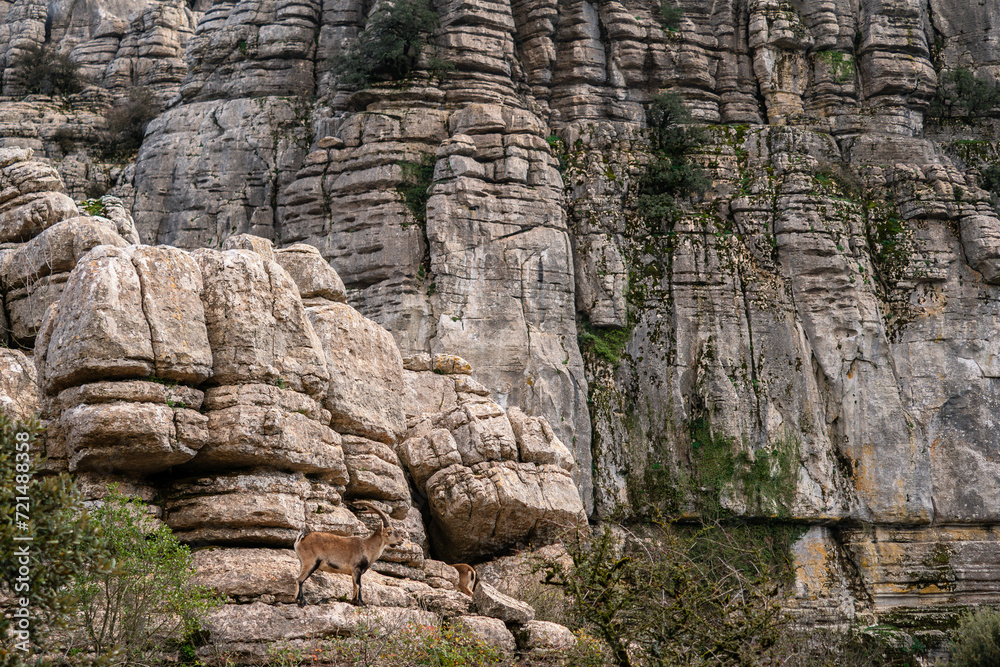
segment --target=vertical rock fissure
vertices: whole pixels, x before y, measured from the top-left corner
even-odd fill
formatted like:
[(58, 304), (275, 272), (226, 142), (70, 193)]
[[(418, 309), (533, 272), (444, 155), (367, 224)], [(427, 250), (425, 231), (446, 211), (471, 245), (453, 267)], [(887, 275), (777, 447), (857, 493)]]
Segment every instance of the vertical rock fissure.
[(749, 361), (751, 384), (753, 388), (756, 425), (762, 436), (767, 437), (763, 430), (765, 426), (761, 411), (761, 403), (760, 392), (764, 389), (760, 384), (757, 375), (754, 335), (752, 321), (753, 315), (744, 275), (742, 270), (737, 269), (736, 276), (742, 297), (743, 307), (746, 320), (749, 350)]
[(145, 278), (136, 261), (134, 256), (128, 259), (136, 274), (139, 291), (140, 304), (149, 335), (153, 357), (153, 364), (154, 374), (159, 376), (161, 360), (166, 357), (166, 351), (161, 348), (160, 343), (157, 339), (157, 336), (153, 335), (153, 327), (151, 321), (151, 316), (148, 311), (147, 298), (147, 287), (145, 284)]

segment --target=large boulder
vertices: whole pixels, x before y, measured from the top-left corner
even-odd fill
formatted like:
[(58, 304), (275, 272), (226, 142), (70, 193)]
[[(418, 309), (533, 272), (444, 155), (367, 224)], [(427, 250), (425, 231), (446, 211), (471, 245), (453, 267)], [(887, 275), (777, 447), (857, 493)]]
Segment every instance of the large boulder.
[(275, 259), (289, 274), (298, 287), (302, 299), (309, 305), (322, 305), (322, 301), (347, 302), (345, 286), (336, 271), (322, 256), (317, 248), (308, 244), (296, 243), (286, 248), (275, 250)]
[(71, 274), (58, 305), (47, 312), (39, 343), (40, 369), (45, 388), (50, 394), (74, 385), (108, 379), (137, 379), (153, 376), (156, 369), (149, 325), (144, 315), (141, 284), (135, 267), (125, 249), (112, 246), (101, 246), (86, 255)]
[(398, 457), (392, 449), (383, 443), (349, 435), (342, 439), (346, 467), (350, 478), (347, 484), (346, 497), (392, 501), (407, 501), (402, 505), (405, 511), (409, 509), (410, 490)]
[(150, 330), (155, 375), (161, 379), (198, 385), (210, 376), (213, 366), (212, 353), (209, 344), (202, 301), (202, 279), (197, 265), (188, 253), (166, 246), (131, 246), (129, 253), (140, 281), (142, 311)]
[(519, 627), (516, 633), (519, 650), (543, 654), (549, 652), (563, 651), (570, 649), (576, 645), (577, 639), (573, 632), (563, 625), (551, 622), (536, 620), (531, 620)]
[(338, 371), (332, 375), (322, 403), (332, 414), (332, 427), (342, 433), (351, 434), (383, 442), (390, 445), (395, 444), (405, 433), (406, 425), (402, 404), (402, 359), (391, 334), (347, 305), (339, 303), (330, 303), (326, 305), (308, 308), (309, 317), (325, 351), (327, 364)]
[(456, 627), (485, 644), (495, 648), (507, 654), (513, 654), (517, 647), (515, 639), (513, 635), (502, 620), (486, 616), (461, 616), (450, 620), (452, 627)]
[(568, 472), (572, 472), (575, 464), (571, 453), (556, 436), (546, 420), (539, 417), (530, 417), (517, 407), (512, 407), (507, 412), (517, 443), (521, 461), (539, 464), (554, 464)]
[(70, 459), (70, 470), (105, 470), (128, 471), (142, 474), (162, 471), (189, 460), (194, 456), (207, 439), (204, 416), (194, 410), (173, 408), (167, 405), (132, 401), (121, 401), (98, 405), (78, 405), (63, 411), (59, 420)]
[(58, 306), (50, 311), (39, 348), (43, 383), (49, 392), (92, 381), (154, 377), (162, 380), (198, 384), (211, 374), (212, 360), (201, 301), (201, 281), (197, 267), (187, 253), (173, 248), (140, 246), (118, 247), (105, 245), (88, 252), (72, 272)]
[(294, 282), (280, 266), (254, 251), (239, 249), (224, 251), (198, 249), (191, 254), (201, 269), (204, 285), (203, 299), (208, 336), (213, 353), (213, 380), (221, 385), (261, 382), (289, 388), (318, 398), (325, 391), (329, 377), (322, 347), (306, 315)]
[(580, 496), (569, 473), (555, 466), (503, 461), (478, 463), (470, 467), (455, 465), (435, 473), (425, 485), (432, 518), (431, 533), (440, 552), (450, 559), (458, 561), (473, 561), (504, 549), (529, 543), (544, 543), (560, 537), (564, 532), (586, 524), (586, 517)]
[(489, 397), (489, 391), (469, 375), (470, 365), (458, 356), (421, 354), (408, 357), (404, 374), (408, 436), (397, 449), (418, 491), (427, 497), (431, 516), (430, 533), (439, 552), (451, 560), (472, 561), (531, 541), (540, 544), (557, 538), (564, 532), (587, 522), (580, 494), (571, 475), (575, 460), (543, 418), (529, 416), (515, 407), (507, 411)]

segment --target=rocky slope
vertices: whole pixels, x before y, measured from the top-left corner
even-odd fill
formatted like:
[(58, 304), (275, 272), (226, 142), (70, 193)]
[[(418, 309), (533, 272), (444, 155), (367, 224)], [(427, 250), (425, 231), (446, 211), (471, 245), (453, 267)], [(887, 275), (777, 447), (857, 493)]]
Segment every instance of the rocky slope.
[[(544, 419), (501, 408), (472, 376), (469, 362), (451, 355), (401, 357), (391, 334), (345, 303), (344, 283), (314, 247), (299, 244), (275, 251), (267, 239), (245, 235), (228, 238), (222, 250), (140, 245), (127, 214), (117, 224), (105, 216), (80, 216), (51, 169), (30, 160), (30, 149), (0, 149), (3, 181), (17, 190), (10, 212), (23, 221), (41, 209), (32, 237), (0, 250), (4, 286), (47, 271), (49, 290), (27, 291), (44, 315), (39, 325), (22, 324), (36, 342), (34, 359), (17, 350), (2, 349), (4, 410), (20, 417), (40, 413), (47, 422), (45, 445), (48, 470), (74, 472), (89, 499), (100, 500), (110, 482), (124, 483), (127, 492), (155, 501), (154, 510), (183, 542), (206, 548), (196, 553), (199, 578), (229, 600), (209, 620), (215, 648), (259, 655), (272, 635), (287, 636), (282, 624), (298, 618), (295, 637), (326, 636), (332, 615), (345, 631), (366, 618), (343, 603), (345, 578), (323, 577), (307, 588), (308, 601), (320, 607), (306, 612), (291, 607), (298, 568), (290, 547), (301, 529), (365, 535), (371, 531), (350, 509), (352, 499), (378, 503), (408, 539), (384, 553), (366, 582), (367, 596), (395, 621), (434, 624), (444, 617), (462, 616), (476, 629), (513, 639), (503, 622), (519, 628), (533, 620), (533, 611), (484, 585), (475, 602), (457, 591), (458, 573), (439, 558), (475, 561), (528, 543), (543, 544), (587, 523), (583, 505), (571, 476), (575, 460)], [(105, 196), (103, 214), (115, 216), (117, 199)]]
[[(4, 143), (33, 148), (61, 173), (75, 197), (92, 181), (113, 183), (143, 242), (216, 249), (243, 232), (269, 238), (280, 248), (307, 242), (337, 269), (351, 305), (390, 333), (403, 358), (456, 353), (469, 361), (494, 404), (463, 403), (478, 392), (427, 386), (451, 411), (426, 420), (399, 455), (420, 449), (483, 478), (464, 448), (463, 418), (491, 419), (517, 406), (551, 428), (521, 427), (564, 443), (575, 459), (573, 478), (587, 508), (601, 515), (658, 506), (680, 513), (704, 511), (706, 499), (740, 515), (798, 521), (807, 530), (796, 548), (800, 608), (814, 619), (928, 624), (964, 604), (996, 599), (996, 572), (998, 355), (996, 335), (1000, 276), (1000, 222), (982, 177), (997, 160), (995, 108), (967, 117), (932, 119), (927, 110), (949, 73), (962, 69), (994, 83), (1000, 73), (1000, 14), (995, 6), (950, 0), (682, 2), (678, 30), (660, 25), (657, 4), (637, 1), (435, 2), (440, 21), (424, 59), (444, 58), (455, 70), (355, 92), (337, 84), (329, 61), (365, 27), (367, 4), (354, 1), (243, 0), (206, 6), (152, 2), (67, 9), (38, 0), (16, 0), (7, 6), (1, 42)], [(649, 160), (645, 110), (662, 90), (676, 91), (705, 130), (696, 158), (713, 182), (669, 228), (653, 227), (635, 211), (636, 189)], [(110, 166), (86, 151), (88, 133), (101, 124), (95, 110), (130, 84), (150, 86), (169, 106), (150, 126), (134, 164)], [(109, 93), (85, 92), (63, 105), (22, 95), (9, 64), (19, 48), (45, 40), (75, 57)], [(5, 307), (16, 341), (29, 345), (64, 270), (26, 269), (4, 285)], [(322, 401), (323, 373), (270, 361), (253, 366), (262, 383), (285, 374), (306, 413), (337, 412)], [(426, 211), (412, 211), (398, 190), (423, 159), (434, 164)], [(237, 270), (208, 250), (198, 250), (201, 273)], [(313, 352), (312, 368), (322, 367), (317, 346), (282, 334), (283, 345)], [(209, 437), (219, 469), (239, 454)], [(138, 364), (148, 374), (159, 364), (152, 341)], [(214, 413), (254, 401), (219, 395)], [(289, 404), (275, 416), (313, 425)], [(55, 132), (65, 126), (74, 143), (60, 147)], [(506, 432), (487, 447), (511, 451)], [(297, 466), (326, 466), (297, 451)], [(371, 424), (354, 436), (379, 442)], [(195, 447), (166, 437), (172, 452)], [(126, 255), (106, 255), (105, 265), (124, 264)], [(263, 268), (239, 268), (263, 282)]]

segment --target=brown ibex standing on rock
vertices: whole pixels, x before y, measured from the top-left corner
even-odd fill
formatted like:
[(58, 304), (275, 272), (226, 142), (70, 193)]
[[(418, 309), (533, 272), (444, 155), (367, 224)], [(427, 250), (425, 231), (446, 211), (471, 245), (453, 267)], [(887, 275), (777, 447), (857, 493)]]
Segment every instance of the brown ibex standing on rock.
[(383, 525), (367, 537), (345, 536), (323, 532), (314, 532), (307, 535), (302, 530), (294, 543), (294, 549), (300, 561), (301, 569), (296, 581), (298, 585), (296, 599), (300, 607), (304, 605), (303, 584), (316, 570), (353, 575), (353, 594), (351, 602), (356, 605), (364, 605), (361, 590), (361, 576), (382, 554), (386, 547), (400, 545), (404, 538), (391, 527), (389, 518), (383, 511), (367, 501), (356, 501), (356, 505), (370, 509), (380, 516)]

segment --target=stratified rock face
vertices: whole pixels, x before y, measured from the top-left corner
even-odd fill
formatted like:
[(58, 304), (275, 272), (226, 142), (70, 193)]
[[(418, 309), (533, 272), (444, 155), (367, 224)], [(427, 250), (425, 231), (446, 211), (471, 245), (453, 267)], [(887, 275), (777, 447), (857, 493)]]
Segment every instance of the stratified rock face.
[[(432, 520), (429, 528), (438, 550), (448, 558), (457, 561), (476, 560), (494, 552), (528, 542), (543, 543), (586, 523), (581, 497), (572, 479), (573, 459), (543, 418), (529, 417), (515, 407), (508, 413), (489, 398), (487, 389), (466, 373), (472, 369), (466, 361), (453, 357), (418, 355), (407, 358), (407, 369), (404, 373), (409, 430), (398, 450), (419, 492), (428, 498)], [(441, 367), (457, 369), (459, 373), (445, 374)]]
[(258, 382), (271, 383), (316, 397), (321, 396), (330, 378), (320, 341), (310, 325), (295, 285), (290, 276), (277, 264), (252, 251), (242, 250), (215, 251), (203, 249), (192, 253), (203, 275), (207, 331), (213, 351), (213, 380), (220, 384)]
[(6, 65), (1, 82), (3, 96), (23, 96), (24, 83), (9, 65), (31, 46), (45, 44), (69, 56), (80, 65), (81, 73), (94, 82), (120, 93), (134, 86), (147, 86), (165, 100), (177, 93), (186, 70), (184, 62), (185, 47), (200, 14), (186, 2), (153, 0), (134, 3), (103, 1), (85, 3), (39, 2), (35, 0), (20, 0), (5, 5), (6, 19), (0, 30), (0, 61)]
[[(461, 350), (504, 404), (519, 404), (544, 415), (581, 464), (575, 473), (586, 498), (590, 498), (589, 419), (585, 409), (586, 381), (576, 345), (571, 245), (567, 232), (558, 162), (548, 147), (546, 122), (502, 79), (513, 74), (515, 20), (510, 6), (446, 6), (441, 54), (469, 73), (460, 93), (440, 84), (419, 88), (354, 115), (310, 105), (305, 98), (314, 91), (331, 96), (328, 57), (359, 30), (365, 17), (360, 5), (321, 9), (312, 3), (269, 1), (260, 6), (218, 5), (205, 13), (188, 49), (189, 76), (181, 88), (181, 102), (151, 124), (127, 189), (143, 240), (186, 246), (219, 245), (226, 236), (248, 232), (286, 244), (306, 240), (337, 266), (361, 311), (392, 332), (404, 353)], [(432, 200), (416, 221), (396, 190), (410, 175), (407, 165), (436, 159)], [(409, 101), (419, 95), (444, 108), (408, 109)]]
[(135, 189), (130, 191), (132, 212), (144, 242), (169, 244), (187, 248), (220, 247), (227, 237), (245, 233), (273, 239), (276, 216), (274, 201), (281, 184), (292, 176), (285, 171), (303, 160), (309, 140), (307, 133), (309, 109), (305, 102), (297, 98), (256, 97), (186, 104), (170, 109), (151, 123), (136, 162), (134, 175)]
[[(847, 3), (823, 0), (686, 3), (675, 31), (659, 25), (656, 2), (443, 3), (428, 53), (454, 63), (456, 71), (354, 92), (339, 88), (329, 60), (361, 31), (372, 6), (277, 0), (187, 6), (149, 3), (127, 18), (121, 8), (15, 0), (0, 31), (3, 94), (21, 94), (9, 65), (14, 55), (49, 36), (117, 92), (133, 76), (175, 103), (151, 125), (135, 166), (121, 170), (118, 190), (146, 242), (221, 247), (225, 239), (249, 231), (283, 245), (307, 241), (341, 270), (349, 303), (393, 336), (403, 355), (455, 352), (473, 363), (484, 392), (416, 370), (404, 389), (429, 417), (397, 450), (419, 488), (448, 477), (489, 496), (492, 480), (510, 478), (524, 498), (543, 491), (541, 473), (572, 477), (587, 509), (602, 515), (656, 504), (689, 513), (705, 500), (754, 519), (787, 518), (820, 524), (796, 549), (816, 570), (800, 579), (804, 596), (816, 582), (837, 581), (813, 608), (828, 617), (910, 606), (922, 589), (899, 549), (866, 551), (858, 574), (875, 606), (865, 609), (839, 568), (848, 547), (904, 525), (918, 544), (981, 543), (936, 530), (959, 525), (971, 535), (998, 522), (995, 418), (1000, 394), (996, 326), (1000, 300), (1000, 219), (983, 185), (998, 162), (995, 121), (985, 114), (939, 122), (926, 115), (942, 75), (963, 68), (990, 82), (1000, 77), (1000, 17), (995, 4), (944, 0)], [(65, 225), (77, 212), (52, 187), (52, 170), (17, 159), (0, 169), (37, 189), (0, 202), (0, 230), (21, 246), (0, 249), (6, 322), (16, 343), (30, 344), (72, 267), (95, 244), (125, 247), (119, 227), (90, 219)], [(665, 227), (636, 214), (636, 189), (650, 158), (645, 115), (652, 97), (665, 89), (680, 94), (695, 119), (710, 124), (694, 157), (713, 182)], [(229, 438), (232, 451), (276, 448), (288, 474), (314, 474), (298, 466), (326, 465), (288, 434), (309, 432), (335, 409), (275, 396), (246, 406), (270, 439)], [(4, 140), (58, 156), (56, 128), (68, 127), (78, 145), (93, 134), (95, 111), (32, 101), (0, 103)], [(267, 360), (221, 386), (302, 381), (288, 390), (316, 401), (327, 387), (308, 354), (287, 369)], [(311, 250), (286, 268), (311, 308), (329, 309), (341, 294)], [(386, 444), (399, 437), (397, 412), (358, 419), (366, 407), (355, 396), (346, 408), (351, 436)], [(395, 472), (359, 455), (355, 477), (345, 456), (345, 483), (383, 495), (393, 493)], [(158, 364), (153, 332), (134, 358), (109, 351), (104, 362), (124, 381)], [(75, 194), (95, 175), (78, 151), (58, 164)], [(417, 165), (432, 168), (426, 209), (412, 211), (401, 191), (416, 185)], [(698, 484), (708, 460), (732, 463), (733, 479)], [(971, 548), (956, 577), (985, 568), (985, 546)], [(102, 382), (82, 364), (52, 385)], [(166, 412), (148, 407), (149, 433), (167, 433)], [(899, 596), (884, 595), (883, 575), (910, 579)], [(876, 532), (858, 537), (838, 523), (871, 522)], [(189, 46), (182, 83), (178, 49)], [(581, 356), (576, 318), (585, 321)]]
[(308, 316), (327, 354), (327, 363), (340, 371), (332, 376), (322, 400), (325, 408), (332, 414), (334, 427), (342, 432), (378, 440), (391, 445), (401, 438), (405, 431), (405, 420), (402, 404), (402, 385), (403, 365), (401, 357), (390, 333), (345, 304), (331, 302), (326, 305), (309, 307)]

